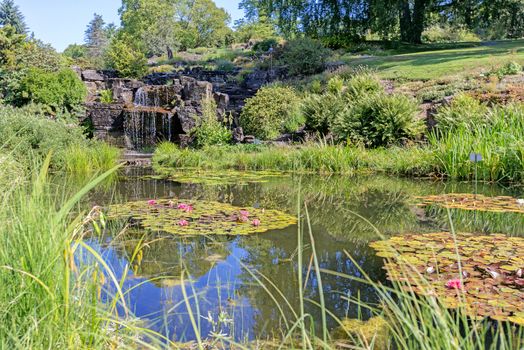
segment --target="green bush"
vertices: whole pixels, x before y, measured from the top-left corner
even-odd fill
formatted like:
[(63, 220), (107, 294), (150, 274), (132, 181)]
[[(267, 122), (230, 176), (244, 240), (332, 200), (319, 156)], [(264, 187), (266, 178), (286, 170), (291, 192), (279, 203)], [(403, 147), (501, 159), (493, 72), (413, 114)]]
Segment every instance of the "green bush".
[(421, 134), (423, 130), (423, 123), (417, 119), (417, 112), (418, 108), (415, 101), (403, 95), (388, 95), (383, 93), (365, 96), (361, 96), (358, 100), (354, 100), (352, 106), (337, 116), (334, 122), (333, 132), (338, 139), (345, 140), (358, 144), (362, 144), (368, 147), (377, 147), (394, 145), (406, 140), (415, 138)]
[(305, 117), (306, 129), (319, 132), (323, 134), (327, 134), (331, 128), (335, 117), (343, 113), (349, 107), (341, 95), (329, 93), (321, 95), (312, 94), (307, 96), (302, 103), (302, 113)]
[(121, 77), (134, 78), (142, 78), (147, 72), (147, 60), (145, 55), (141, 49), (137, 46), (136, 41), (124, 35), (119, 38), (113, 40), (106, 54), (106, 64), (108, 68), (115, 69)]
[(70, 69), (63, 69), (57, 72), (47, 72), (38, 68), (31, 68), (21, 82), (21, 100), (25, 103), (31, 102), (46, 105), (58, 109), (65, 107), (71, 110), (83, 103), (87, 93), (86, 87), (74, 71)]
[(221, 59), (215, 61), (216, 70), (226, 72), (228, 73), (234, 71), (236, 67), (233, 63), (227, 60)]
[(465, 93), (461, 93), (454, 97), (450, 104), (439, 108), (435, 116), (435, 120), (437, 124), (437, 128), (442, 132), (448, 132), (456, 129), (460, 127), (473, 127), (479, 125), (486, 125), (488, 122), (487, 117), (488, 107), (473, 97)]
[(459, 27), (454, 27), (447, 25), (444, 26), (440, 25), (434, 25), (429, 27), (423, 32), (422, 37), (424, 42), (433, 43), (456, 42), (480, 42), (481, 40), (476, 34), (472, 32), (467, 29)]
[(197, 120), (197, 126), (193, 129), (191, 133), (195, 140), (194, 143), (197, 148), (213, 145), (223, 145), (231, 143), (232, 135), (230, 129), (217, 120), (217, 107), (215, 101), (211, 98), (207, 98), (202, 101), (203, 109), (203, 114), (201, 118)]
[(114, 102), (113, 91), (109, 89), (105, 89), (107, 90), (101, 90), (100, 93), (100, 101), (105, 104), (109, 104)]
[(324, 47), (319, 41), (308, 38), (302, 38), (298, 39), (292, 40), (285, 44), (281, 58), (283, 62), (288, 68), (291, 75), (311, 75), (321, 72), (325, 67), (326, 62), (329, 55), (329, 50)]
[(369, 94), (373, 94), (383, 92), (384, 89), (378, 77), (374, 74), (370, 72), (362, 72), (352, 76), (348, 79), (347, 79), (345, 84), (346, 88), (346, 93), (350, 95), (353, 98), (358, 98), (363, 97)]
[(274, 38), (270, 38), (262, 41), (258, 42), (253, 46), (253, 50), (257, 52), (264, 53), (268, 52), (270, 48), (275, 48), (279, 45), (278, 41)]
[(247, 100), (246, 104), (242, 111), (240, 118), (240, 124), (244, 129), (244, 133), (253, 135), (258, 138), (265, 140), (274, 138), (284, 131), (284, 127), (290, 119), (295, 118), (300, 106), (300, 99), (292, 88), (277, 86), (268, 86), (260, 89), (254, 97)]
[(50, 120), (45, 115), (36, 113), (34, 109), (29, 107), (19, 108), (0, 106), (0, 137), (4, 149), (12, 154), (15, 159), (22, 163), (26, 163), (31, 157), (44, 158), (48, 153), (53, 152), (53, 160), (59, 162), (63, 151), (73, 144), (84, 142), (83, 130), (79, 127), (73, 126), (66, 121), (59, 120)]
[(497, 69), (493, 69), (487, 74), (490, 75), (494, 75), (501, 79), (505, 76), (512, 75), (516, 75), (522, 72), (523, 68), (519, 63), (512, 61)]

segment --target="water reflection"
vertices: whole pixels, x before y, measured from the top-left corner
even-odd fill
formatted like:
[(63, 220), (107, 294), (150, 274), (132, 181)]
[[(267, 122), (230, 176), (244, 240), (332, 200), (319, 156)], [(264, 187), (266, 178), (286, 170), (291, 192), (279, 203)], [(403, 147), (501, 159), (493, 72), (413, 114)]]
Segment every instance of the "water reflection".
[[(292, 226), (285, 229), (247, 237), (177, 237), (148, 234), (140, 230), (128, 230), (126, 234), (90, 241), (121, 276), (129, 264), (130, 272), (124, 286), (136, 316), (148, 321), (149, 327), (179, 342), (195, 338), (183, 292), (184, 287), (189, 300), (189, 308), (195, 316), (203, 337), (213, 332), (221, 332), (239, 340), (268, 337), (284, 334), (296, 319), (299, 308), (298, 273), (305, 282), (306, 310), (320, 326), (320, 311), (314, 303), (319, 301), (318, 280), (310, 267), (311, 247), (306, 231), (303, 251), (304, 263), (300, 272), (297, 263), (297, 226)], [(470, 184), (415, 181), (385, 177), (355, 178), (332, 177), (324, 178), (315, 176), (276, 178), (269, 182), (243, 185), (194, 185), (142, 178), (143, 170), (128, 170), (124, 178), (115, 184), (111, 191), (104, 190), (91, 196), (90, 204), (104, 205), (109, 203), (158, 198), (189, 198), (224, 202), (240, 206), (255, 206), (284, 210), (295, 214), (299, 197), (309, 211), (318, 259), (322, 268), (361, 278), (359, 269), (346, 254), (351, 255), (361, 268), (375, 281), (386, 282), (382, 262), (368, 246), (369, 241), (378, 238), (377, 232), (384, 235), (444, 230), (448, 227), (448, 211), (433, 207), (422, 209), (415, 206), (412, 196), (456, 192), (472, 192)], [(357, 317), (358, 306), (348, 304), (346, 297), (357, 297), (366, 303), (378, 303), (377, 296), (369, 286), (330, 274), (322, 274), (323, 291), (328, 309), (339, 317)], [(455, 211), (451, 213), (459, 230), (523, 234), (523, 215), (508, 216)], [(522, 196), (522, 190), (481, 184), (479, 192), (489, 196), (502, 195)], [(213, 325), (209, 317), (215, 321), (221, 313), (234, 320), (233, 324)], [(329, 327), (335, 327), (334, 321), (328, 318)], [(181, 279), (182, 271), (187, 271), (185, 278)], [(119, 226), (113, 232), (120, 232)]]

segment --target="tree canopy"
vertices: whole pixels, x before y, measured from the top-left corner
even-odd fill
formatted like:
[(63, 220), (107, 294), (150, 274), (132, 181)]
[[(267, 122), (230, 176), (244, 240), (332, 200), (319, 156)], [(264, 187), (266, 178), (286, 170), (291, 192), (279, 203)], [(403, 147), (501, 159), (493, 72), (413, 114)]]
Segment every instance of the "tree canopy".
[(495, 38), (510, 38), (522, 36), (524, 31), (524, 1), (520, 0), (359, 0), (295, 0), (291, 1), (277, 0), (242, 0), (240, 6), (245, 12), (248, 20), (268, 17), (284, 36), (305, 35), (325, 39), (336, 44), (338, 39), (354, 41), (363, 39), (369, 32), (380, 34), (384, 39), (397, 38), (410, 43), (421, 43), (423, 31), (430, 25), (436, 23), (444, 23), (459, 26)]
[(14, 0), (3, 0), (0, 4), (0, 26), (5, 26), (9, 25), (16, 29), (17, 34), (25, 34), (27, 31), (27, 27), (24, 16), (21, 12), (18, 7), (14, 2)]

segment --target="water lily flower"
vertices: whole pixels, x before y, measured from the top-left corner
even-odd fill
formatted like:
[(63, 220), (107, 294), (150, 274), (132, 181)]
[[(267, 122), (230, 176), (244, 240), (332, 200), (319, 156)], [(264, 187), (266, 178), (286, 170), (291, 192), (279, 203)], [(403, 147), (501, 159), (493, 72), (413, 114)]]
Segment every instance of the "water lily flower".
[(252, 225), (256, 227), (260, 226), (261, 222), (259, 221), (261, 220), (255, 219), (252, 221)]
[(170, 200), (168, 203), (168, 205), (170, 208), (174, 208), (175, 206), (175, 202), (174, 202)]
[(524, 276), (524, 272), (523, 269), (518, 269), (516, 273), (517, 277), (522, 278)]
[(458, 289), (462, 288), (462, 283), (460, 279), (453, 279), (446, 282), (446, 287), (450, 289)]
[(431, 266), (427, 268), (426, 272), (429, 274), (431, 274), (435, 272), (435, 268), (432, 266)]
[(185, 209), (184, 208), (185, 212), (190, 213), (194, 210), (193, 209), (192, 205), (187, 205)]
[(189, 226), (189, 222), (186, 220), (180, 220), (178, 223), (179, 226)]
[(249, 211), (244, 210), (240, 210), (240, 215), (243, 217), (249, 217), (250, 214)]
[(521, 206), (524, 206), (524, 199), (517, 199), (517, 204)]
[(247, 222), (249, 220), (247, 216), (240, 216), (239, 219), (240, 222)]
[(181, 210), (185, 210), (183, 211), (187, 210), (188, 206), (188, 204), (183, 203), (179, 203), (181, 204), (178, 204), (177, 208)]
[(147, 202), (149, 203), (147, 204), (152, 206), (157, 204), (157, 201), (155, 200), (150, 200)]

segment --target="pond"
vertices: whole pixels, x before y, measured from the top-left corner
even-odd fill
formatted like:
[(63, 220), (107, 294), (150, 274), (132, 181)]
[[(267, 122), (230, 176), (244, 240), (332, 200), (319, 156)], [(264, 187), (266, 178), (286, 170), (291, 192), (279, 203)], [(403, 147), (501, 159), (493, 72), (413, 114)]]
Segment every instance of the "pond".
[[(151, 170), (128, 168), (111, 188), (98, 191), (89, 198), (90, 205), (107, 206), (114, 203), (168, 199), (221, 202), (240, 207), (276, 209), (296, 216), (300, 202), (304, 237), (303, 266), (297, 264), (298, 225), (293, 224), (281, 229), (243, 236), (177, 236), (172, 234), (152, 233), (133, 225), (123, 232), (124, 223), (112, 224), (104, 237), (89, 238), (88, 243), (97, 249), (120, 278), (126, 274), (123, 290), (127, 292), (127, 302), (135, 316), (144, 321), (144, 325), (176, 341), (195, 340), (193, 319), (203, 338), (214, 333), (221, 333), (239, 341), (283, 336), (292, 326), (300, 309), (299, 272), (305, 287), (305, 312), (311, 314), (316, 321), (315, 326), (320, 327), (319, 286), (320, 281), (327, 308), (335, 317), (370, 318), (366, 310), (349, 303), (347, 297), (357, 298), (368, 304), (377, 304), (378, 298), (371, 286), (331, 274), (322, 274), (322, 280), (318, 281), (312, 267), (312, 249), (306, 217), (306, 207), (311, 226), (311, 232), (321, 268), (361, 278), (361, 273), (354, 261), (375, 281), (387, 283), (383, 261), (368, 244), (379, 239), (378, 232), (384, 236), (436, 232), (449, 229), (448, 210), (434, 206), (420, 207), (414, 197), (448, 193), (478, 193), (487, 196), (509, 195), (521, 199), (524, 195), (523, 188), (484, 184), (450, 183), (376, 176), (368, 177), (276, 176), (272, 174), (259, 179), (250, 175), (236, 178), (231, 174), (214, 174), (211, 182), (202, 174), (169, 180), (151, 177)], [(456, 230), (464, 232), (503, 233), (510, 235), (524, 235), (524, 214), (449, 210)], [(337, 324), (328, 316), (328, 327), (332, 330)]]

